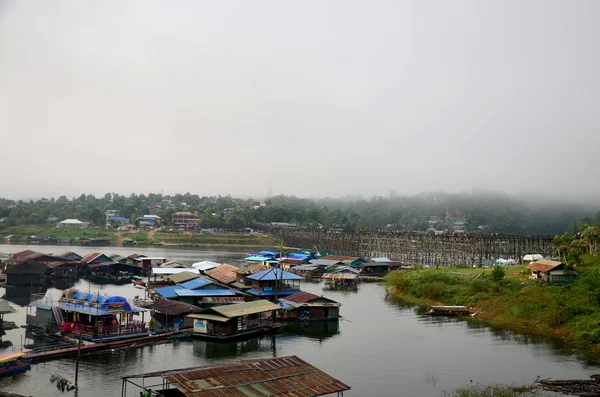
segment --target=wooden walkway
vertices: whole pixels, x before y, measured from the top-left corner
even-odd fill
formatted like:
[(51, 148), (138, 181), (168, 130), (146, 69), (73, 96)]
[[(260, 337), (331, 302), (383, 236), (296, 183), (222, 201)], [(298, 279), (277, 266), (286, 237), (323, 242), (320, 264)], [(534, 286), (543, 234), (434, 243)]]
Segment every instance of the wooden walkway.
[[(124, 339), (108, 342), (81, 344), (81, 356), (106, 352), (116, 348), (134, 348), (167, 339), (176, 333), (170, 332), (127, 339)], [(35, 363), (58, 359), (71, 356), (76, 356), (78, 351), (78, 346), (30, 354), (25, 357)], [(179, 333), (190, 332), (193, 329), (183, 329)]]

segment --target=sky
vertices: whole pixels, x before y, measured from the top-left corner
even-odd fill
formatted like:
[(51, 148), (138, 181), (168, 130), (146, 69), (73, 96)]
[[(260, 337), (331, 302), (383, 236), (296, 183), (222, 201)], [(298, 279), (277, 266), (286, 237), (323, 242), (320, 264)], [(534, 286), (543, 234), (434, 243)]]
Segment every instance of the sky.
[(530, 191), (552, 196), (600, 197), (600, 186), (594, 178), (600, 165), (600, 116), (598, 97), (600, 81), (600, 3), (596, 1), (531, 0), (413, 1), (386, 0), (232, 1), (4, 1), (0, 2), (0, 197), (17, 198), (116, 192), (121, 194), (158, 192), (263, 197), (271, 193), (303, 196), (386, 195), (394, 188), (399, 195), (441, 190), (452, 192), (478, 187), (516, 194)]

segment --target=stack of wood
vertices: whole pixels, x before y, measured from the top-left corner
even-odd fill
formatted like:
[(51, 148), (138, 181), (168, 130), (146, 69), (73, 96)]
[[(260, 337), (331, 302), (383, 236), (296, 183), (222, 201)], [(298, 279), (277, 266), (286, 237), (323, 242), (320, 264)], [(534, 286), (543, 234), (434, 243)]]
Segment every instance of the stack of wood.
[(539, 382), (545, 390), (584, 397), (600, 397), (600, 374), (591, 375), (591, 379), (587, 380), (540, 380)]

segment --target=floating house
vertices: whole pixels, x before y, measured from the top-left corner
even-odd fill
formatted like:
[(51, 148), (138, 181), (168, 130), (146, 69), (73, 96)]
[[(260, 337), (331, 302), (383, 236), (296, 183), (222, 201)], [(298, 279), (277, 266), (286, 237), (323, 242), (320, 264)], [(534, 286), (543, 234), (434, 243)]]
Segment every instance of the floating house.
[(74, 252), (70, 251), (67, 251), (59, 255), (60, 257), (68, 259), (79, 262), (80, 261), (84, 258), (80, 255)]
[(46, 283), (48, 277), (47, 276), (49, 268), (46, 264), (37, 261), (33, 259), (29, 259), (25, 261), (7, 268), (4, 272), (6, 276), (5, 284), (14, 285), (42, 285)]
[(362, 263), (354, 267), (361, 270), (361, 276), (373, 276), (375, 277), (380, 276), (380, 277), (385, 275), (391, 271), (395, 270), (408, 269), (402, 262), (396, 261), (375, 261)]
[[(325, 281), (325, 286), (330, 289), (356, 289), (358, 286), (359, 273), (361, 273), (355, 269), (349, 268), (341, 268), (339, 271), (331, 273), (325, 273), (322, 277)], [(350, 271), (349, 269), (355, 270), (354, 272)]]
[(110, 245), (110, 241), (106, 238), (83, 238), (79, 240), (79, 244), (82, 246), (106, 246)]
[(237, 268), (233, 271), (236, 273), (236, 281), (231, 285), (234, 287), (243, 290), (252, 288), (252, 280), (247, 277), (249, 276), (262, 271), (267, 270), (266, 266), (262, 264), (251, 264), (242, 268)]
[(570, 269), (565, 269), (565, 264), (561, 262), (542, 259), (528, 265), (527, 267), (531, 272), (531, 279), (538, 280), (542, 280), (552, 284), (558, 284), (571, 283), (577, 280), (577, 271)]
[[(144, 321), (143, 314), (150, 309), (137, 308), (130, 304), (127, 299), (119, 296), (106, 296), (82, 292), (76, 289), (69, 289), (62, 292), (58, 301), (60, 312), (57, 317), (62, 317), (61, 326), (61, 331), (77, 335), (81, 334), (82, 339), (90, 341), (106, 341), (148, 335), (149, 331)], [(141, 320), (134, 319), (137, 314), (142, 314)]]
[(294, 273), (302, 276), (309, 280), (314, 279), (319, 279), (319, 281), (326, 270), (326, 267), (322, 265), (310, 264), (301, 264), (303, 265), (298, 265), (291, 268), (290, 271)]
[(189, 315), (194, 321), (193, 332), (194, 336), (220, 340), (231, 339), (254, 334), (266, 333), (278, 330), (283, 327), (283, 323), (275, 321), (275, 313), (282, 309), (277, 305), (265, 300), (256, 300), (258, 301), (240, 303), (236, 304), (212, 307), (201, 313)]
[(307, 292), (301, 292), (278, 300), (284, 311), (284, 318), (289, 319), (297, 319), (301, 321), (328, 320), (338, 320), (341, 304), (333, 300)]
[(210, 261), (200, 261), (202, 262), (197, 262), (192, 264), (193, 268), (198, 270), (202, 273), (204, 274), (205, 272), (218, 267), (222, 264)]
[(7, 244), (13, 244), (18, 243), (19, 239), (19, 237), (11, 234), (12, 235), (5, 236), (4, 239), (4, 243)]
[(184, 264), (173, 260), (162, 263), (162, 264), (159, 265), (159, 267), (164, 268), (186, 268), (188, 267)]
[(252, 281), (252, 288), (245, 292), (259, 299), (264, 299), (275, 300), (275, 296), (279, 297), (291, 295), (300, 292), (300, 281), (305, 279), (303, 277), (278, 268), (271, 268), (246, 277)]
[(368, 262), (363, 258), (361, 257), (339, 256), (341, 255), (328, 255), (320, 258), (322, 260), (334, 260), (340, 262), (341, 262), (345, 265), (350, 266), (356, 266), (362, 263)]
[(193, 305), (178, 301), (169, 299), (157, 299), (145, 306), (145, 307), (153, 310), (153, 316), (158, 322), (167, 327), (175, 326), (175, 324), (179, 324), (180, 329), (193, 327), (193, 319), (186, 317), (190, 314), (198, 313), (203, 311), (203, 309)]

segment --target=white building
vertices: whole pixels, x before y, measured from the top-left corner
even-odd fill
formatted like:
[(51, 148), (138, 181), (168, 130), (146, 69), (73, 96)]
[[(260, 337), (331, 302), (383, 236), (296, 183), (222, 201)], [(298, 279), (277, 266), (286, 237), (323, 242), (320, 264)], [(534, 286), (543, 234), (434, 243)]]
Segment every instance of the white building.
[(66, 228), (87, 228), (90, 224), (90, 222), (84, 222), (77, 219), (66, 219), (62, 221), (58, 223), (57, 222), (57, 227)]

